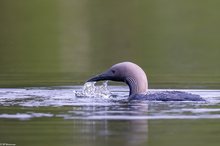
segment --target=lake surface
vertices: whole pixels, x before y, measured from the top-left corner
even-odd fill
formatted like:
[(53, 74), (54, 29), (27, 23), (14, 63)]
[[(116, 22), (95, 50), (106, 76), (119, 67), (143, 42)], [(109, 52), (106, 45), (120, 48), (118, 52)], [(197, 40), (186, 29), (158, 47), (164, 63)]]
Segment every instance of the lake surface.
[[(26, 88), (1, 88), (0, 91), (0, 127), (1, 131), (0, 136), (0, 142), (19, 145), (77, 145), (81, 146), (88, 145), (100, 146), (103, 145), (138, 145), (142, 146), (151, 145), (213, 145), (219, 145), (220, 125), (220, 90), (179, 90), (199, 95), (206, 99), (206, 102), (149, 102), (145, 101), (139, 102), (126, 102), (129, 93), (127, 86), (109, 86), (108, 88), (113, 96), (103, 96), (95, 97), (96, 96), (87, 97), (78, 95), (83, 90), (82, 86), (58, 86), (56, 87), (40, 87)], [(152, 89), (148, 92), (153, 92), (168, 91), (164, 89)]]

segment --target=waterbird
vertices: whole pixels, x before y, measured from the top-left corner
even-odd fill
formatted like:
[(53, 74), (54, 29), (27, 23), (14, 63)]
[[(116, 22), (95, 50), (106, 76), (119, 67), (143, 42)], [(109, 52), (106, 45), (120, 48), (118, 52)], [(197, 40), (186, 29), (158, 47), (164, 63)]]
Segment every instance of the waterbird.
[(111, 67), (106, 71), (93, 77), (86, 81), (88, 82), (92, 82), (108, 80), (126, 83), (129, 87), (129, 100), (140, 100), (159, 101), (206, 101), (199, 95), (181, 91), (166, 91), (155, 93), (148, 94), (148, 82), (147, 77), (144, 71), (141, 67), (134, 63), (130, 62), (122, 62), (116, 64)]

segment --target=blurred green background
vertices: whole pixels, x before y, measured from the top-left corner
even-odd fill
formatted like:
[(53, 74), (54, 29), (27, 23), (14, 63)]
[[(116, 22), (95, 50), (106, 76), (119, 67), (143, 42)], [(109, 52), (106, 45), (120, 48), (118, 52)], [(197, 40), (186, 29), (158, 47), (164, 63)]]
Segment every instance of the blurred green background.
[(136, 63), (142, 67), (147, 73), (151, 88), (220, 88), (220, 63), (219, 59), (220, 51), (220, 21), (219, 17), (220, 11), (220, 1), (216, 0), (209, 1), (201, 0), (170, 0), (166, 1), (162, 0), (119, 0), (115, 1), (91, 0), (1, 0), (0, 3), (0, 87), (44, 86), (63, 85), (75, 85), (82, 84), (85, 80), (93, 75), (103, 71), (114, 64), (123, 61), (131, 61)]

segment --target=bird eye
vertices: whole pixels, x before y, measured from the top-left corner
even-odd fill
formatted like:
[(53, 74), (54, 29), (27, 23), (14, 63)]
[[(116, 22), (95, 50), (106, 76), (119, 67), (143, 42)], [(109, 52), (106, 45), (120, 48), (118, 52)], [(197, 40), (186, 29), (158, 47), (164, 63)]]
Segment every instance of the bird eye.
[(115, 74), (115, 70), (112, 70), (112, 73)]

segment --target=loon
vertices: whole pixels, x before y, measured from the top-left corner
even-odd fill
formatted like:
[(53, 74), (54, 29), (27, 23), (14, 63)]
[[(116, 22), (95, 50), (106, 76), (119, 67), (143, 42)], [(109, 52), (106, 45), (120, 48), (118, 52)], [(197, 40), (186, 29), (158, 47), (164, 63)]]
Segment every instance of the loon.
[(123, 62), (116, 64), (111, 67), (106, 71), (87, 80), (87, 82), (92, 82), (108, 80), (126, 83), (129, 87), (129, 100), (139, 100), (158, 101), (205, 101), (203, 98), (198, 95), (180, 91), (166, 91), (155, 93), (147, 94), (148, 86), (148, 82), (147, 77), (143, 69), (134, 63), (130, 62)]

